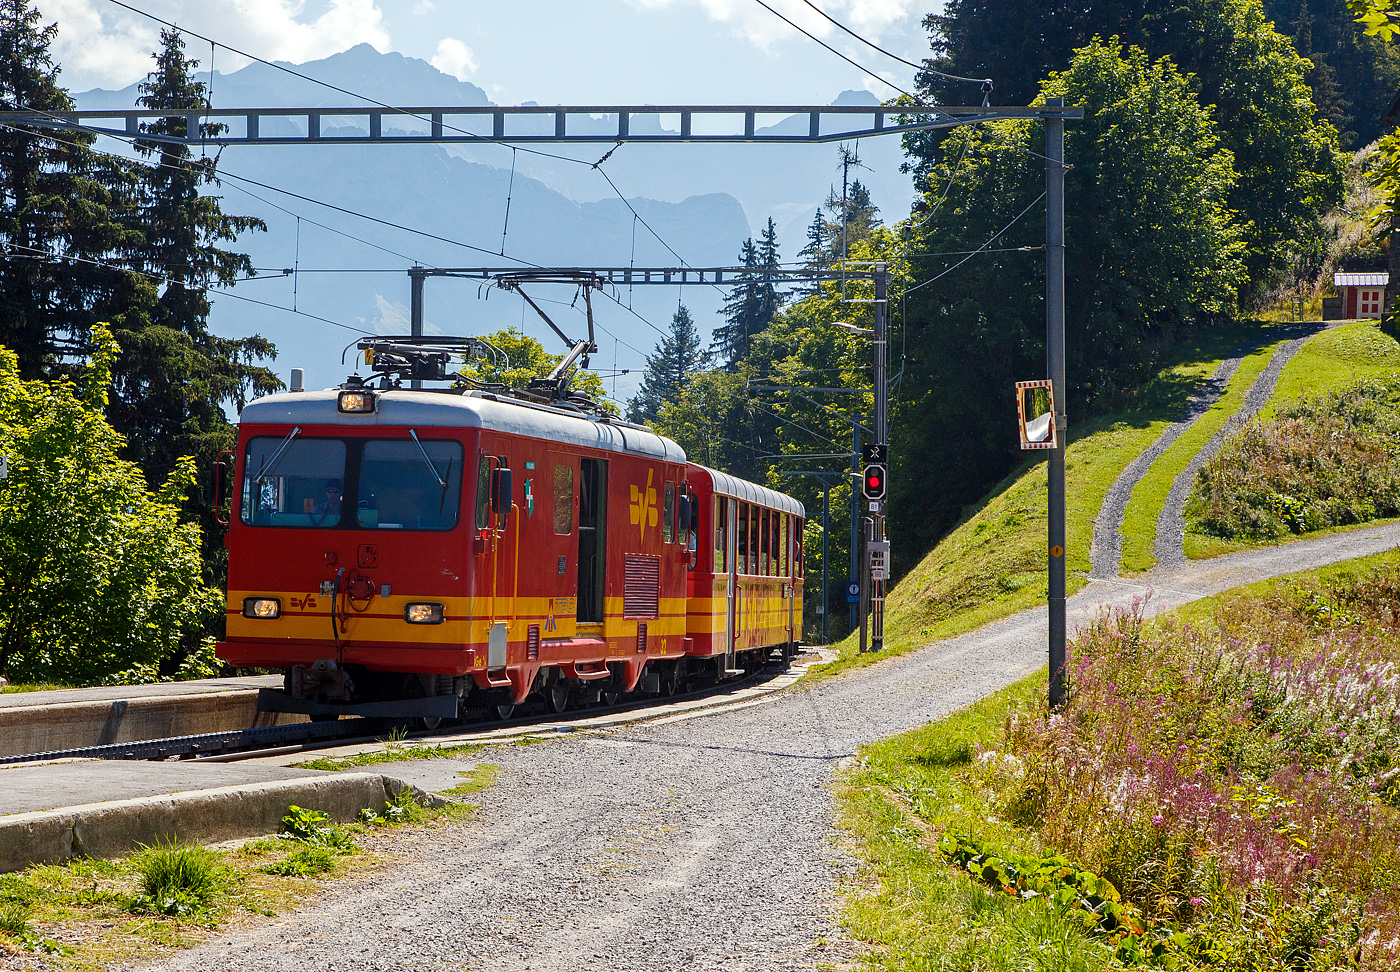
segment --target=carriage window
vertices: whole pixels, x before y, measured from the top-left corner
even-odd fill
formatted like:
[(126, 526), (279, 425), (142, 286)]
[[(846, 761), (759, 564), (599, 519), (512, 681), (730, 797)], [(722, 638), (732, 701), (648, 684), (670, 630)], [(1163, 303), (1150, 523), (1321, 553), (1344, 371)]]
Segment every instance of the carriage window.
[(407, 439), (373, 440), (365, 443), (361, 459), (357, 498), (357, 521), (361, 528), (389, 530), (450, 530), (457, 525), (463, 455), (462, 446), (458, 442), (424, 440), (420, 442)]
[(758, 520), (759, 542), (759, 568), (757, 573), (767, 576), (770, 572), (770, 512), (766, 509), (759, 511)]
[(483, 453), (479, 458), (475, 507), (475, 525), (478, 530), (484, 530), (489, 526), (491, 470), (491, 457)]
[(741, 501), (738, 505), (737, 530), (737, 568), (739, 573), (749, 573), (749, 512), (750, 508), (748, 504)]
[(674, 539), (675, 501), (675, 486), (673, 482), (666, 482), (664, 486), (662, 534), (662, 541), (667, 544), (672, 543)]
[(243, 523), (251, 525), (314, 528), (330, 528), (340, 525), (346, 463), (346, 445), (342, 440), (274, 437), (257, 437), (249, 441), (245, 458), (240, 514)]
[(554, 467), (553, 521), (555, 535), (569, 535), (572, 531), (573, 493), (573, 471), (572, 466), (561, 464)]
[(794, 552), (793, 577), (800, 577), (804, 575), (803, 549), (804, 541), (804, 521), (800, 518), (794, 518), (793, 524), (794, 540)]
[(777, 573), (781, 576), (790, 576), (791, 572), (788, 554), (789, 546), (788, 542), (790, 521), (791, 517), (787, 514), (782, 514), (780, 519), (779, 542), (780, 568)]
[(717, 495), (714, 499), (714, 559), (714, 572), (719, 573), (728, 570), (725, 556), (727, 533), (727, 524), (728, 500)]

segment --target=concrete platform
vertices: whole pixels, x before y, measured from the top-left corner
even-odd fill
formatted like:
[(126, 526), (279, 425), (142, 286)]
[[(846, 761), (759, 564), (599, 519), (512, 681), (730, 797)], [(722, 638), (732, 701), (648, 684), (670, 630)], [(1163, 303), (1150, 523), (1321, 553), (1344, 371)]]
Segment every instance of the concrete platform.
[[(409, 784), (371, 772), (321, 772), (268, 766), (190, 762), (79, 761), (45, 764), (25, 764), (0, 770), (0, 872), (15, 871), (37, 863), (54, 863), (77, 856), (118, 857), (162, 839), (206, 843), (275, 833), (292, 804), (318, 810), (343, 823), (353, 820), (362, 808), (381, 810), (389, 799)], [(441, 800), (411, 787), (424, 802), (441, 804)]]
[(0, 756), (48, 752), (176, 736), (229, 731), (304, 721), (306, 716), (257, 712), (257, 689), (282, 686), (281, 676), (259, 676), (126, 686), (109, 686), (0, 695)]
[[(350, 745), (227, 762), (211, 759), (176, 761), (123, 761), (73, 760), (0, 766), (0, 873), (78, 856), (111, 857), (129, 854), (141, 845), (169, 838), (206, 843), (275, 833), (291, 804), (322, 811), (339, 821), (352, 821), (362, 808), (377, 809), (406, 786), (425, 804), (441, 805), (447, 801), (432, 792), (458, 783), (455, 766), (439, 760), (392, 764), (393, 777), (374, 772), (313, 771), (288, 765), (327, 755), (344, 756), (400, 745), (392, 742)], [(597, 732), (630, 722), (695, 718), (725, 710), (759, 704), (795, 683), (811, 665), (832, 652), (805, 653), (788, 671), (761, 684), (728, 690), (700, 698), (575, 720), (548, 720), (530, 725), (474, 730), (422, 740), (432, 745), (509, 742), (524, 736), (546, 737), (577, 732)], [(215, 680), (242, 684), (180, 683), (205, 687), (205, 691), (177, 696), (162, 695), (158, 690), (169, 686), (139, 686), (152, 703), (208, 699), (257, 690), (245, 680)], [(0, 718), (29, 710), (60, 711), (75, 705), (110, 705), (128, 699), (108, 697), (52, 706), (10, 706), (0, 710)]]

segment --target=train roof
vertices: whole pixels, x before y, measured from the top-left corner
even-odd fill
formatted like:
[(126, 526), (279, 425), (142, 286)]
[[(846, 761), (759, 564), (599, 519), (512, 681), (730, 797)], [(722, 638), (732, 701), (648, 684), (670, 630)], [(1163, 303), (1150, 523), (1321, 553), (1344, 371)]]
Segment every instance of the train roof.
[(690, 465), (703, 471), (711, 477), (715, 493), (757, 504), (805, 518), (805, 509), (802, 503), (792, 497), (768, 488), (692, 462)]
[(681, 445), (640, 426), (552, 407), (508, 399), (478, 390), (455, 393), (402, 390), (374, 390), (378, 402), (374, 414), (347, 414), (337, 411), (338, 388), (321, 391), (293, 392), (265, 396), (247, 404), (240, 414), (240, 424), (295, 424), (358, 427), (479, 428), (604, 450), (642, 455), (669, 462), (687, 462)]

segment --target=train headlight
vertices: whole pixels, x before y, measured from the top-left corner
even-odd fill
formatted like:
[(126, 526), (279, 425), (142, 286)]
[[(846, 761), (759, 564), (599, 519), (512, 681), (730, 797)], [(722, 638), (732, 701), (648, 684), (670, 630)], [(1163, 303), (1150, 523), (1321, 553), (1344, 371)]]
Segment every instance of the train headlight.
[(280, 600), (275, 598), (246, 598), (243, 602), (243, 617), (257, 619), (275, 619), (280, 617)]
[(405, 608), (404, 618), (407, 623), (414, 624), (442, 624), (444, 617), (444, 606), (439, 603), (410, 603)]
[(338, 399), (338, 411), (342, 413), (374, 413), (376, 405), (376, 398), (373, 391), (365, 390), (344, 390), (339, 392)]

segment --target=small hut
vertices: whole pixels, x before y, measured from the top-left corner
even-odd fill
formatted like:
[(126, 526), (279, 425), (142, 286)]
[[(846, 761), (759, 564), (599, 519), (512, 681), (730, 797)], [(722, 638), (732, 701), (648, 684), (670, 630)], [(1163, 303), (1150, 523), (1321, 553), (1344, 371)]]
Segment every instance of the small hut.
[(1343, 272), (1334, 272), (1333, 283), (1340, 298), (1339, 318), (1344, 319), (1380, 319), (1386, 303), (1386, 292), (1389, 276), (1388, 272)]

